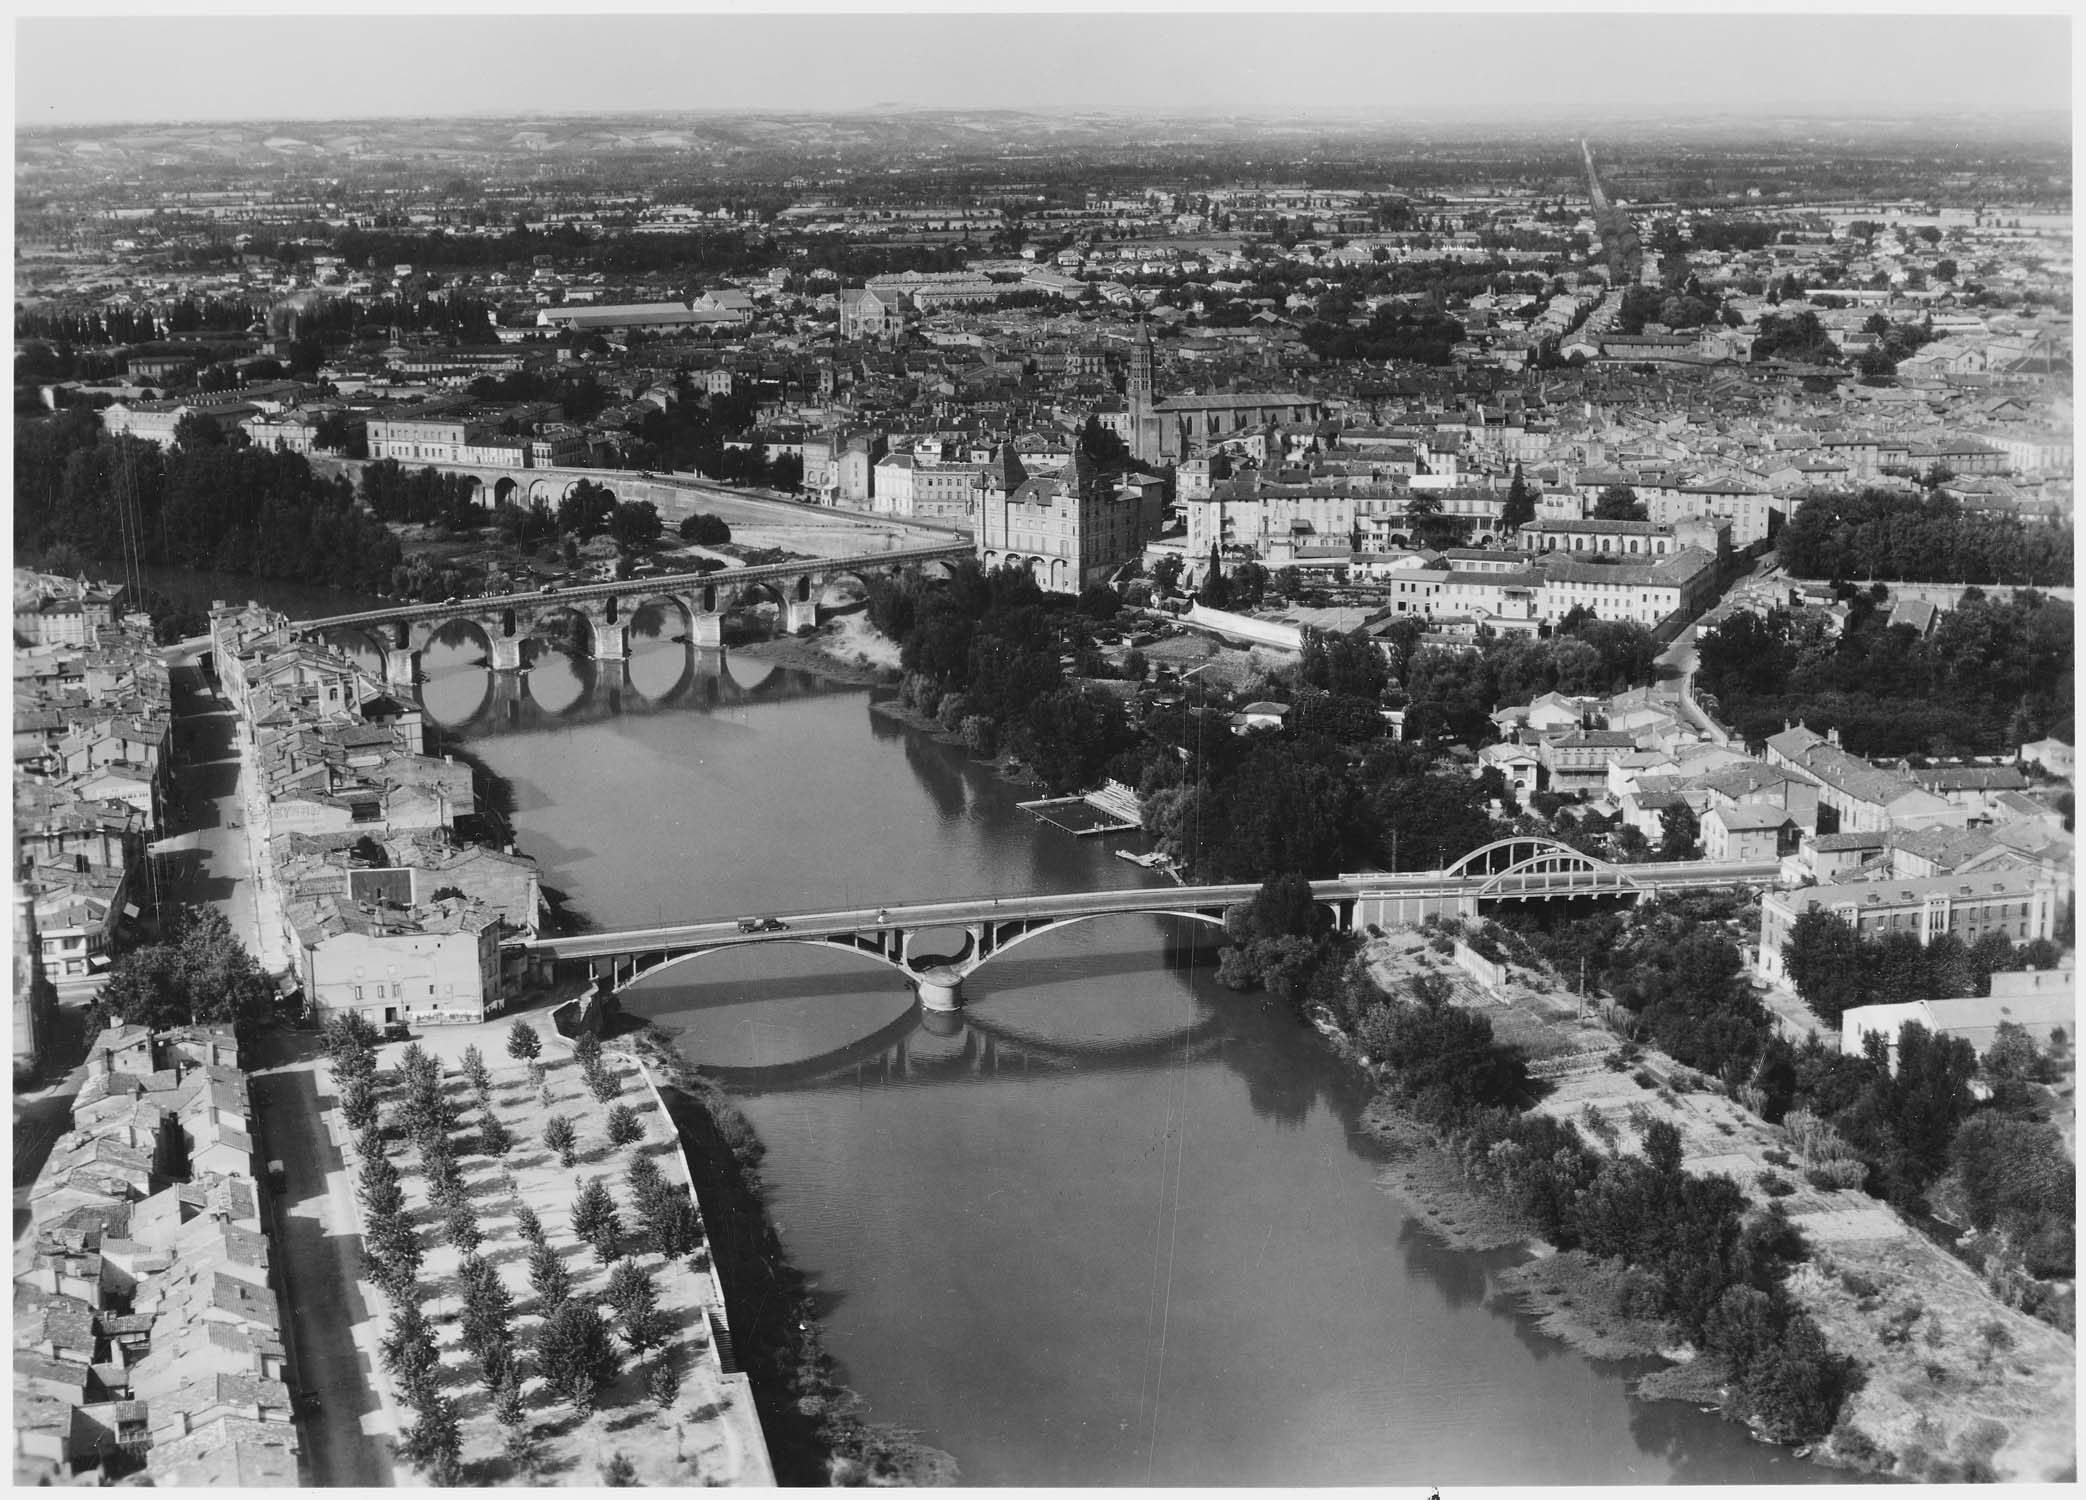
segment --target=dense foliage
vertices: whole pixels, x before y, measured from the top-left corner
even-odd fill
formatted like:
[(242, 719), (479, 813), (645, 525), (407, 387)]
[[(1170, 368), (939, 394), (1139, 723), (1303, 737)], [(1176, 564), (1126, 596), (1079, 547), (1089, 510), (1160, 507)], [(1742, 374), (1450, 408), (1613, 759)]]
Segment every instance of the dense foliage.
[(232, 1025), (243, 1030), (266, 1020), (274, 988), (217, 907), (197, 906), (181, 911), (167, 940), (131, 949), (116, 959), (94, 1004), (94, 1022), (146, 1026), (156, 1030), (196, 1023)]
[(15, 445), (14, 538), (18, 553), (33, 553), (62, 542), (89, 556), (228, 571), (367, 591), (388, 588), (401, 556), (399, 544), (374, 515), (357, 506), (346, 480), (320, 480), (302, 456), (188, 439), (167, 450), (137, 439), (106, 437), (93, 413), (73, 411), (18, 426)]
[(1848, 751), (1864, 755), (1993, 753), (2051, 734), (2069, 740), (2073, 732), (2072, 604), (2029, 590), (2000, 600), (1972, 591), (1941, 617), (1925, 639), (1909, 625), (1891, 626), (1873, 593), (1853, 593), (1846, 625), (1836, 637), (1823, 611), (1736, 613), (1700, 635), (1698, 682), (1714, 698), (1719, 718), (1755, 744), (1792, 722), (1803, 722), (1819, 733), (1836, 726)]
[(1924, 945), (1916, 933), (1905, 931), (1865, 936), (1827, 910), (1811, 910), (1799, 916), (1784, 947), (1786, 969), (1797, 992), (1821, 1018), (1836, 1026), (1845, 1010), (1873, 1004), (1988, 994), (1992, 973), (2010, 969), (2055, 967), (2060, 953), (2056, 945), (2042, 938), (2017, 947), (2006, 934), (1991, 931), (1967, 946), (1956, 935), (1943, 933)]
[(1303, 980), (1362, 1047), (1395, 1101), (1435, 1131), (1474, 1184), (1507, 1200), (1551, 1243), (1630, 1267), (1635, 1313), (1670, 1319), (1687, 1338), (1730, 1362), (1737, 1410), (1784, 1440), (1812, 1438), (1830, 1430), (1859, 1377), (1852, 1361), (1831, 1351), (1812, 1319), (1791, 1304), (1781, 1283), (1788, 1266), (1806, 1254), (1800, 1236), (1777, 1211), (1753, 1212), (1731, 1179), (1684, 1172), (1679, 1134), (1664, 1120), (1649, 1124), (1642, 1157), (1607, 1157), (1583, 1144), (1574, 1125), (1524, 1110), (1530, 1087), (1518, 1050), (1497, 1042), (1484, 1015), (1450, 1003), (1440, 975), (1416, 977), (1407, 995), (1386, 994), (1367, 970), (1332, 944), (1325, 964)]
[(2073, 576), (2073, 538), (2070, 523), (2026, 523), (2014, 517), (1970, 511), (1944, 494), (1920, 496), (1896, 491), (1870, 489), (1851, 494), (1816, 494), (1804, 499), (1776, 541), (1780, 562), (1794, 577), (1814, 579), (1887, 580), (1981, 584), (1995, 583), (2069, 585)]

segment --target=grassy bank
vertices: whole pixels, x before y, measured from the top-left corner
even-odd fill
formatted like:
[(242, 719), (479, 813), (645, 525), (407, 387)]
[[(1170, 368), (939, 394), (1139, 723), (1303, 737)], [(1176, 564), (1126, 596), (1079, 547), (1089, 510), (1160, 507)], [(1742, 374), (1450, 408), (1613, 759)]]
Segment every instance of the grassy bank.
[(873, 1484), (954, 1484), (958, 1473), (955, 1459), (907, 1430), (870, 1420), (862, 1397), (841, 1382), (835, 1363), (823, 1348), (816, 1318), (817, 1296), (802, 1273), (790, 1263), (773, 1228), (759, 1166), (764, 1150), (757, 1134), (729, 1095), (687, 1065), (666, 1033), (649, 1025), (624, 1039), (651, 1069), (684, 1143), (707, 1223), (739, 1362), (750, 1377), (778, 1482), (784, 1485)]

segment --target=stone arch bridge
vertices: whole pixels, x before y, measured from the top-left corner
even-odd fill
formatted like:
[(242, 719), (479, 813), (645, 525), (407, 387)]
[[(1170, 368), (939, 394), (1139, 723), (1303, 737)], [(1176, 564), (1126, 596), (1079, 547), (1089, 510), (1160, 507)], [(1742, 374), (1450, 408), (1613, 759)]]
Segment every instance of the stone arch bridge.
[(659, 575), (433, 603), (401, 603), (393, 607), (293, 622), (292, 631), (302, 638), (337, 632), (360, 634), (382, 658), (386, 683), (403, 689), (416, 679), (419, 655), (441, 630), (456, 622), (467, 622), (487, 639), (492, 668), (510, 672), (528, 666), (528, 643), (544, 623), (565, 618), (597, 660), (621, 660), (627, 657), (629, 618), (648, 605), (663, 605), (683, 616), (691, 644), (710, 647), (721, 646), (724, 615), (756, 599), (775, 603), (786, 628), (793, 633), (816, 626), (819, 606), (836, 583), (912, 567), (951, 563), (974, 555), (969, 543), (951, 543), (697, 573)]

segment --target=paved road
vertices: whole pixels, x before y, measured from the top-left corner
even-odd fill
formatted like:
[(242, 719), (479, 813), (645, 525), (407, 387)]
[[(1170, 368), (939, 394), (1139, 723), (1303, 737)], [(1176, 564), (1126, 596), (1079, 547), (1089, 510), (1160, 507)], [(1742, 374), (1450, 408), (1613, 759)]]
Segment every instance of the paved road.
[(174, 785), (178, 795), (170, 822), (172, 833), (157, 846), (170, 907), (211, 904), (223, 911), (234, 932), (272, 973), (284, 963), (280, 934), (268, 920), (253, 874), (256, 864), (249, 816), (242, 797), (243, 765), (239, 752), (236, 712), (227, 703), (210, 695), (196, 666), (177, 660), (171, 670), (182, 759), (175, 768)]
[(275, 1256), (293, 1366), (293, 1387), (317, 1393), (318, 1411), (301, 1418), (307, 1483), (332, 1486), (380, 1486), (395, 1483), (387, 1436), (398, 1429), (382, 1393), (374, 1362), (378, 1317), (358, 1286), (362, 1246), (353, 1204), (351, 1174), (330, 1137), (320, 1107), (321, 1073), (313, 1034), (273, 1032), (264, 1038), (252, 1082), (265, 1152), (285, 1165), (282, 1188), (276, 1202)]
[[(595, 958), (683, 946), (709, 947), (875, 933), (884, 926), (909, 931), (932, 927), (1112, 913), (1160, 912), (1216, 908), (1252, 899), (1260, 889), (1254, 883), (1187, 887), (1164, 886), (1002, 897), (785, 914), (771, 919), (781, 924), (771, 932), (746, 932), (735, 917), (641, 929), (536, 938), (513, 945), (567, 959)], [(1495, 895), (1569, 894), (1613, 873), (1653, 890), (1773, 879), (1780, 871), (1775, 861), (1724, 863), (1681, 861), (1618, 866), (1597, 876), (1583, 872), (1446, 876), (1438, 872), (1369, 875), (1311, 882), (1313, 891), (1320, 899), (1365, 899), (1376, 896), (1468, 895), (1486, 887)]]

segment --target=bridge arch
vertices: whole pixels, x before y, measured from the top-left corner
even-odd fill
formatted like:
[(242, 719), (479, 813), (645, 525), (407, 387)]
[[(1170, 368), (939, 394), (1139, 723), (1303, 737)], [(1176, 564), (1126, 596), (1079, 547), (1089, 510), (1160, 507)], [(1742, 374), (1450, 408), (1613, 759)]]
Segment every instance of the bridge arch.
[(391, 632), (380, 626), (367, 629), (351, 626), (335, 626), (318, 633), (321, 642), (342, 644), (357, 653), (366, 651), (374, 660), (378, 674), (382, 674), (386, 653), (391, 646)]
[(1214, 912), (1185, 907), (1129, 912), (1102, 912), (1074, 914), (1037, 920), (1034, 925), (1020, 924), (1023, 929), (1011, 935), (994, 939), (984, 953), (972, 955), (959, 967), (964, 974), (974, 972), (985, 963), (1034, 938), (1073, 925), (1112, 917), (1133, 916), (1168, 916), (1199, 922), (1224, 931), (1224, 918), (1221, 910)]
[[(895, 971), (910, 982), (918, 977), (895, 955), (883, 954), (840, 938), (809, 935), (799, 936), (788, 935), (770, 938), (770, 942), (822, 948), (854, 956)], [(616, 981), (615, 988), (619, 990), (641, 979), (649, 979), (689, 962), (747, 945), (726, 943), (691, 950), (669, 956), (649, 967), (637, 968), (626, 978)]]
[(816, 592), (817, 606), (823, 610), (839, 610), (867, 598), (869, 591), (868, 578), (860, 572), (848, 568), (825, 573), (820, 579)]
[(1624, 868), (1589, 858), (1578, 851), (1566, 850), (1562, 853), (1545, 851), (1495, 872), (1478, 893), (1481, 899), (1492, 896), (1519, 893), (1514, 883), (1525, 876), (1586, 875), (1601, 887), (1610, 886), (1619, 894), (1642, 894), (1644, 889)]
[(496, 626), (469, 614), (459, 614), (435, 621), (428, 637), (428, 643), (450, 646), (460, 646), (473, 637), (480, 643), (487, 659), (493, 655)]
[[(670, 640), (675, 638), (692, 639), (694, 634), (695, 614), (688, 600), (672, 593), (660, 592), (647, 595), (634, 601), (627, 617), (632, 626), (649, 611), (657, 611), (663, 622), (660, 638)], [(675, 619), (680, 622), (678, 633), (672, 623)]]
[[(1557, 841), (1528, 835), (1519, 835), (1491, 843), (1469, 852), (1442, 872), (1445, 878), (1457, 878), (1500, 875), (1514, 869), (1517, 873), (1605, 872), (1616, 868)], [(1545, 860), (1552, 862), (1539, 867), (1538, 862)]]
[(531, 507), (540, 510), (551, 510), (562, 497), (563, 492), (556, 482), (547, 478), (536, 478), (529, 482), (527, 493), (528, 502)]
[(518, 482), (512, 476), (503, 476), (494, 483), (492, 491), (495, 506), (515, 503), (515, 496), (520, 487)]
[(595, 623), (585, 611), (571, 604), (552, 604), (532, 612), (529, 634), (570, 655), (592, 657), (595, 646)]

